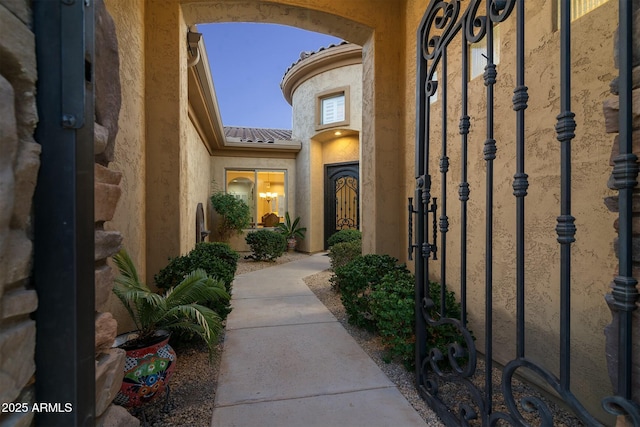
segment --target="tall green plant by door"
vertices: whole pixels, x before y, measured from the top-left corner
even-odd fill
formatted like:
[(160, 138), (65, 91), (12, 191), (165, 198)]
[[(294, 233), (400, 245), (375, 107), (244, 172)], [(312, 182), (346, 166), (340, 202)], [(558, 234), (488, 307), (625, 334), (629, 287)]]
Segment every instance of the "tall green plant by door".
[(285, 222), (277, 224), (277, 231), (283, 234), (287, 241), (287, 248), (290, 250), (294, 250), (297, 243), (297, 239), (304, 239), (307, 229), (300, 226), (300, 217), (295, 217), (297, 218), (292, 222), (288, 210), (285, 215)]
[(277, 230), (283, 234), (284, 234), (287, 239), (296, 238), (304, 239), (307, 228), (299, 226), (300, 217), (295, 217), (297, 218), (292, 222), (288, 210), (285, 215), (285, 222), (277, 224)]
[(251, 218), (250, 209), (248, 205), (242, 200), (237, 198), (233, 195), (222, 192), (216, 192), (211, 197), (212, 208), (220, 215), (220, 220), (218, 224), (218, 232), (222, 241), (227, 242), (235, 234), (240, 234), (242, 230), (249, 227)]

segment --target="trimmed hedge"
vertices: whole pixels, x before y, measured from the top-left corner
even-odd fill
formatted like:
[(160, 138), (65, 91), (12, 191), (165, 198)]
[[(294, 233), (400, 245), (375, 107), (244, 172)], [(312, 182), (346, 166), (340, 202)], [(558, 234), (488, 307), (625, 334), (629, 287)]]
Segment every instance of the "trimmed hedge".
[[(219, 242), (203, 242), (196, 244), (195, 248), (186, 255), (174, 258), (170, 260), (167, 266), (154, 276), (156, 286), (163, 289), (167, 289), (175, 286), (181, 282), (188, 274), (197, 269), (203, 269), (211, 277), (217, 278), (223, 281), (227, 293), (231, 295), (232, 284), (237, 268), (237, 262), (239, 257), (238, 253), (232, 250), (228, 244)], [(209, 306), (224, 320), (231, 310), (230, 301), (219, 301)]]
[[(336, 267), (331, 282), (341, 293), (341, 299), (349, 318), (349, 322), (357, 326), (379, 333), (387, 350), (385, 361), (389, 362), (395, 358), (400, 359), (408, 370), (415, 366), (415, 276), (402, 264), (397, 264), (398, 260), (387, 255), (366, 255), (357, 257), (343, 266)], [(460, 332), (455, 325), (447, 323), (437, 326), (427, 326), (427, 338), (426, 343), (428, 348), (437, 348), (446, 359), (438, 363), (441, 369), (451, 369), (446, 358), (451, 344), (458, 343), (464, 348), (465, 342)], [(436, 321), (440, 320), (441, 285), (432, 281), (429, 286), (429, 295), (434, 304), (429, 310), (430, 316)], [(448, 318), (461, 319), (461, 306), (456, 300), (454, 292), (447, 290), (445, 294), (446, 314)], [(351, 242), (335, 244), (339, 251), (343, 245), (354, 244)]]
[[(427, 346), (430, 348), (438, 348), (446, 358), (449, 351), (448, 346), (454, 343), (459, 343), (464, 349), (465, 345), (465, 341), (462, 335), (454, 324), (444, 324), (434, 327), (427, 326)], [(436, 320), (440, 320), (441, 294), (441, 284), (434, 282), (430, 282), (429, 289), (430, 298), (434, 301), (434, 305), (429, 311), (430, 316)], [(454, 292), (446, 290), (445, 294), (446, 316), (448, 318), (460, 319), (462, 311), (461, 304), (457, 302)], [(448, 366), (448, 362), (442, 361), (440, 367)], [(475, 339), (472, 334), (472, 338)]]
[(330, 248), (328, 255), (331, 261), (331, 268), (334, 272), (339, 267), (343, 266), (357, 257), (362, 255), (362, 243), (360, 239), (356, 240), (337, 243)]
[[(388, 351), (387, 356), (388, 361), (396, 357), (400, 359), (408, 370), (415, 366), (415, 305), (414, 296), (415, 276), (408, 271), (396, 270), (385, 275), (377, 288), (371, 292), (370, 306), (376, 323), (376, 327)], [(435, 327), (427, 325), (427, 337), (426, 342), (428, 348), (437, 348), (446, 359), (438, 363), (441, 369), (446, 370), (451, 368), (446, 360), (450, 345), (457, 342), (464, 348), (465, 342), (461, 334), (453, 324), (443, 324)], [(439, 283), (431, 282), (429, 286), (429, 294), (435, 305), (428, 312), (434, 320), (440, 320), (441, 287)], [(454, 292), (447, 290), (445, 294), (445, 302), (447, 309), (446, 317), (450, 318), (461, 319), (461, 305), (456, 301)]]
[(344, 229), (339, 231), (338, 231), (332, 235), (327, 239), (327, 243), (330, 248), (336, 244), (339, 243), (354, 241), (362, 239), (362, 234), (359, 230), (355, 229)]
[(341, 292), (341, 299), (349, 318), (349, 322), (357, 326), (370, 330), (375, 330), (375, 320), (369, 304), (371, 292), (376, 289), (384, 275), (397, 269), (406, 269), (405, 265), (397, 266), (398, 259), (385, 255), (367, 254), (369, 255), (360, 256), (343, 266), (336, 268), (335, 273), (331, 280), (334, 285), (338, 287)]
[(415, 308), (414, 275), (406, 269), (396, 269), (384, 275), (378, 287), (371, 292), (370, 304), (378, 332), (387, 348), (387, 353), (385, 361), (389, 362), (394, 358), (399, 358), (408, 370), (415, 365)]
[(259, 230), (247, 234), (245, 238), (246, 242), (250, 246), (253, 253), (245, 258), (249, 258), (258, 261), (262, 260), (273, 261), (284, 253), (287, 247), (287, 243), (284, 234), (269, 230)]

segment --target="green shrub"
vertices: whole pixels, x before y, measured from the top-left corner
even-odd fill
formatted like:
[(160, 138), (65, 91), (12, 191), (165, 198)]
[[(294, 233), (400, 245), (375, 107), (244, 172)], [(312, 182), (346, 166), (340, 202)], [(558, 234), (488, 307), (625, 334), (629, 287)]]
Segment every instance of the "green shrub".
[[(431, 327), (427, 324), (427, 346), (430, 348), (438, 348), (443, 354), (447, 358), (449, 344), (457, 343), (465, 347), (465, 341), (459, 330), (453, 324), (445, 324), (435, 327)], [(442, 317), (440, 316), (441, 298), (441, 286), (439, 283), (431, 282), (429, 288), (430, 297), (434, 302), (434, 306), (428, 311), (433, 319), (438, 320)], [(445, 293), (446, 317), (460, 319), (462, 311), (461, 304), (457, 302), (454, 292), (447, 290)], [(448, 366), (448, 362), (442, 362), (440, 368)]]
[(397, 259), (387, 255), (368, 254), (368, 255), (360, 256), (343, 266), (336, 269), (331, 282), (341, 290), (341, 299), (349, 318), (349, 322), (357, 326), (370, 330), (375, 330), (375, 321), (369, 305), (371, 291), (376, 289), (383, 277), (388, 273), (398, 269), (406, 269), (405, 265), (397, 266)]
[(362, 255), (362, 244), (361, 240), (354, 240), (334, 244), (330, 249), (328, 255), (331, 261), (331, 267), (334, 272), (339, 267), (343, 266), (357, 257)]
[(387, 348), (386, 360), (390, 361), (394, 358), (399, 358), (409, 370), (415, 363), (415, 314), (414, 275), (406, 269), (396, 269), (386, 274), (376, 289), (371, 292), (370, 304), (378, 332)]
[(216, 192), (211, 197), (212, 208), (221, 216), (218, 225), (218, 231), (221, 238), (224, 242), (228, 242), (232, 235), (241, 233), (243, 229), (248, 228), (250, 224), (251, 215), (249, 206), (243, 201), (230, 194), (226, 194), (222, 192)]
[[(213, 242), (202, 242), (197, 244), (193, 250), (186, 255), (174, 258), (170, 260), (167, 266), (154, 276), (155, 283), (160, 288), (167, 289), (175, 286), (184, 280), (189, 273), (197, 269), (203, 269), (209, 276), (223, 281), (227, 293), (231, 295), (232, 283), (237, 267), (237, 262), (239, 257), (238, 253), (232, 250), (227, 243)], [(229, 301), (221, 301), (215, 303), (210, 307), (219, 314), (224, 320), (231, 310)]]
[(327, 243), (330, 248), (336, 244), (339, 243), (361, 240), (362, 238), (362, 234), (359, 230), (355, 229), (344, 229), (339, 231), (338, 231), (332, 235), (327, 239)]
[[(376, 289), (371, 292), (370, 305), (376, 323), (376, 327), (388, 351), (386, 361), (398, 357), (408, 369), (415, 367), (415, 276), (407, 270), (397, 269), (385, 275)], [(464, 340), (461, 334), (455, 326), (448, 323), (434, 327), (427, 326), (427, 348), (438, 348), (447, 359), (448, 346), (453, 343), (457, 343), (464, 347)], [(429, 290), (430, 297), (435, 305), (429, 311), (431, 316), (436, 320), (440, 320), (441, 287), (439, 283), (431, 282)], [(446, 291), (445, 302), (447, 308), (446, 317), (460, 319), (461, 315), (461, 305), (455, 300), (455, 294), (451, 291)], [(449, 369), (449, 364), (446, 360), (439, 363), (441, 369)]]
[(253, 253), (246, 257), (258, 261), (263, 260), (272, 261), (281, 256), (287, 248), (287, 244), (285, 236), (283, 234), (269, 230), (259, 230), (247, 234), (245, 238), (246, 242), (250, 246)]

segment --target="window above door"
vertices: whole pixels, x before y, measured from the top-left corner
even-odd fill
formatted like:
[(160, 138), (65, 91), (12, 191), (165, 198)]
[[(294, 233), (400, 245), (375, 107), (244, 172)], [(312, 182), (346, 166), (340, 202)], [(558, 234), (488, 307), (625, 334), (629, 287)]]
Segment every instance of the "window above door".
[(343, 87), (323, 92), (316, 96), (316, 130), (321, 130), (333, 127), (349, 125), (349, 111), (350, 107), (349, 92), (349, 87)]

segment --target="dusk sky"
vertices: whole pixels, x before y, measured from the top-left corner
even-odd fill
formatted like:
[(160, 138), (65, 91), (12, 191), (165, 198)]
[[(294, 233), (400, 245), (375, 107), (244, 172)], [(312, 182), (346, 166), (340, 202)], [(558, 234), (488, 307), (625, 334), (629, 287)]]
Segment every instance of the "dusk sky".
[(302, 51), (314, 51), (334, 43), (339, 43), (341, 39), (326, 35), (280, 25), (247, 23), (198, 24), (198, 31), (202, 33), (207, 52), (221, 115), (224, 126), (235, 126), (282, 129), (291, 129), (291, 107), (284, 98), (279, 85), (284, 74), (291, 64), (298, 60)]

